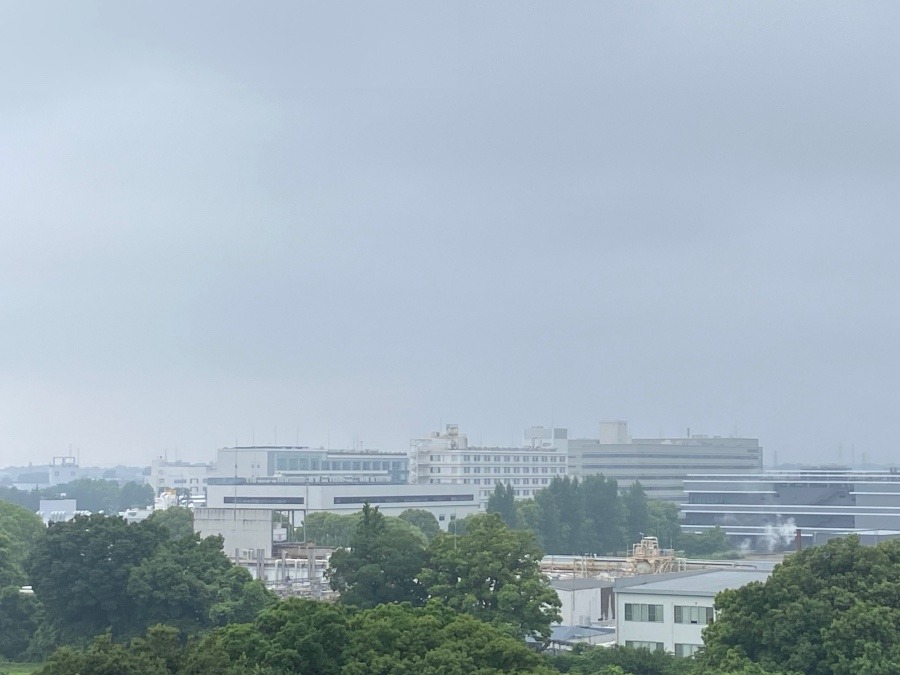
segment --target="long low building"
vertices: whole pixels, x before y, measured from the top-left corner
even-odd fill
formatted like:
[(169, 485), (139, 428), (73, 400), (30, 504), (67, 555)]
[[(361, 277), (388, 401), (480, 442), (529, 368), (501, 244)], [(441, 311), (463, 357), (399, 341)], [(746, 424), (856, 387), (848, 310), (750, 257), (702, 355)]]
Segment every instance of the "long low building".
[(195, 530), (203, 536), (222, 534), (225, 538), (225, 551), (230, 552), (236, 549), (264, 549), (270, 557), (275, 536), (274, 514), (282, 514), (295, 526), (300, 526), (308, 513), (322, 512), (348, 515), (359, 512), (366, 502), (387, 516), (398, 516), (407, 509), (421, 509), (433, 513), (445, 531), (453, 520), (479, 512), (477, 496), (469, 486), (460, 485), (358, 484), (321, 484), (281, 480), (270, 482), (256, 482), (241, 480), (228, 483), (211, 483), (207, 489), (207, 507), (194, 510)]
[(894, 471), (854, 471), (844, 468), (812, 470), (774, 471), (750, 474), (691, 475), (685, 480), (684, 487), (687, 498), (680, 506), (684, 518), (683, 527), (693, 531), (720, 526), (731, 539), (759, 550), (770, 550), (795, 546), (798, 535), (802, 545), (822, 543), (832, 537), (856, 532), (868, 543), (900, 534), (900, 474)]

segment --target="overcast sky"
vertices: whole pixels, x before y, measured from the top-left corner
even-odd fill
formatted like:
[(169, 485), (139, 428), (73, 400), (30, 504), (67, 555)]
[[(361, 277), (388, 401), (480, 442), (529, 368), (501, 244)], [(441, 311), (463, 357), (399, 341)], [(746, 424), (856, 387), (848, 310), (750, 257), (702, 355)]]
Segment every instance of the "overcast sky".
[(474, 443), (518, 444), (528, 424), (567, 426), (574, 437), (595, 437), (600, 420), (626, 419), (637, 437), (694, 433), (754, 436), (783, 462), (844, 460), (895, 461), (897, 447), (900, 256), (900, 6), (893, 2), (524, 3), (297, 3), (29, 3), (0, 4), (0, 464), (41, 462), (79, 447), (82, 464), (146, 463), (159, 454), (208, 461), (219, 446), (277, 442), (406, 450), (410, 438), (456, 422)]

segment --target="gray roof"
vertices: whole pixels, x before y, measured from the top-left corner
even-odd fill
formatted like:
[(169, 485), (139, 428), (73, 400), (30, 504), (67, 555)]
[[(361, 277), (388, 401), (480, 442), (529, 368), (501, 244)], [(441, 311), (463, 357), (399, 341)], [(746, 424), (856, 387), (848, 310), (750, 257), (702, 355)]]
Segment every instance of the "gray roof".
[(599, 588), (614, 587), (614, 582), (610, 579), (586, 578), (573, 578), (571, 579), (552, 579), (550, 582), (551, 587), (560, 591), (572, 591)]
[(645, 582), (617, 588), (617, 593), (626, 594), (694, 595), (708, 597), (712, 597), (722, 590), (737, 588), (756, 581), (765, 582), (772, 573), (768, 571), (730, 570), (715, 570), (653, 581), (651, 577), (645, 577)]
[[(610, 627), (556, 625), (551, 627), (551, 642), (561, 643), (564, 644), (593, 639), (604, 638), (609, 638), (614, 639), (615, 629)], [(536, 640), (531, 637), (526, 637), (526, 642), (535, 642)]]

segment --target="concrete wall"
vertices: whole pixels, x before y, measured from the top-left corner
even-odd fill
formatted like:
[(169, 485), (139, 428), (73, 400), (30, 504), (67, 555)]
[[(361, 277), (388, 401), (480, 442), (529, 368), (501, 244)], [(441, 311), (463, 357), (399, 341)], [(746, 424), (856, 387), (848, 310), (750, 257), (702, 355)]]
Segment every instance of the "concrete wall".
[(224, 537), (224, 551), (226, 555), (233, 556), (236, 549), (264, 549), (266, 557), (272, 557), (272, 515), (271, 510), (222, 508), (195, 508), (194, 513), (194, 530), (203, 537), (220, 535)]

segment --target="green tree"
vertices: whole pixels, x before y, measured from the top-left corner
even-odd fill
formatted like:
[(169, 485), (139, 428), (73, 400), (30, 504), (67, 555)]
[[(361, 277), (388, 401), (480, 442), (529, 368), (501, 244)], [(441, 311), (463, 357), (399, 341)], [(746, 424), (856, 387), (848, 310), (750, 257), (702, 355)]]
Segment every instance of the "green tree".
[(621, 496), (621, 501), (624, 512), (624, 519), (625, 541), (626, 547), (630, 542), (639, 542), (642, 536), (649, 534), (650, 524), (648, 501), (644, 490), (639, 481), (635, 481), (632, 485), (622, 491)]
[(648, 511), (648, 523), (646, 532), (658, 538), (661, 547), (665, 548), (676, 549), (680, 548), (681, 529), (679, 523), (678, 507), (674, 503), (660, 500), (649, 500), (647, 505)]
[(400, 514), (399, 518), (418, 528), (426, 537), (430, 541), (442, 532), (437, 518), (429, 511), (422, 509), (408, 509)]
[(174, 506), (166, 509), (154, 511), (150, 516), (148, 520), (162, 526), (166, 531), (170, 540), (177, 540), (186, 537), (192, 536), (194, 532), (194, 525), (193, 512), (188, 508)]
[[(178, 540), (165, 542), (154, 553), (132, 569), (128, 581), (127, 590), (136, 607), (136, 630), (142, 630), (148, 625), (162, 623), (176, 627), (185, 634), (191, 634), (231, 619), (251, 619), (272, 600), (260, 582), (255, 582), (246, 570), (234, 566), (222, 551), (222, 537), (200, 538), (198, 533)], [(252, 600), (249, 607), (238, 611), (248, 592)]]
[(78, 509), (98, 513), (102, 512), (108, 514), (117, 513), (120, 509), (120, 488), (117, 482), (99, 479), (82, 478), (63, 485), (56, 486), (42, 491), (42, 499), (58, 499), (63, 498), (76, 500)]
[(326, 512), (315, 512), (306, 516), (302, 526), (297, 534), (299, 540), (313, 542), (321, 546), (333, 547), (337, 548), (349, 546), (359, 523), (360, 514), (342, 515)]
[(166, 675), (170, 672), (163, 657), (154, 654), (151, 649), (132, 649), (127, 645), (115, 642), (109, 632), (93, 639), (89, 647), (81, 649), (66, 646), (57, 650), (43, 667), (36, 671), (37, 675)]
[(0, 502), (0, 536), (8, 536), (10, 549), (8, 553), (10, 561), (15, 565), (21, 567), (24, 563), (37, 541), (44, 536), (46, 528), (40, 518), (26, 508), (7, 502)]
[(518, 636), (535, 635), (549, 638), (551, 621), (559, 620), (560, 600), (540, 570), (541, 551), (530, 533), (510, 530), (496, 514), (480, 514), (470, 520), (465, 535), (442, 534), (429, 545), (425, 564), (419, 577), (429, 596), (443, 601), (455, 610), (471, 614), (480, 620), (510, 625)]
[(705, 648), (697, 658), (707, 672), (731, 672), (756, 664), (765, 671), (814, 674), (849, 673), (896, 673), (900, 662), (897, 648), (900, 625), (900, 542), (893, 540), (870, 547), (863, 547), (856, 536), (832, 540), (788, 557), (764, 584), (756, 583), (720, 593), (716, 599), (717, 619), (704, 630)]
[(123, 519), (95, 514), (91, 516), (77, 516), (71, 521), (51, 524), (45, 536), (38, 541), (26, 565), (26, 571), (38, 598), (46, 610), (47, 618), (61, 633), (64, 640), (76, 640), (98, 634), (111, 627), (119, 635), (132, 634), (139, 621), (134, 600), (127, 591), (129, 577), (133, 568), (152, 555), (165, 536), (163, 529), (148, 521), (129, 526)]
[(424, 561), (424, 535), (417, 535), (408, 529), (389, 527), (384, 516), (377, 509), (365, 504), (356, 530), (350, 542), (350, 549), (338, 549), (331, 556), (327, 573), (331, 587), (341, 593), (340, 602), (366, 609), (385, 602), (400, 602), (407, 601), (417, 604), (424, 600), (424, 591), (417, 578)]
[(591, 675), (611, 673), (623, 673), (629, 675), (687, 675), (693, 672), (694, 664), (692, 659), (684, 659), (663, 651), (651, 651), (647, 649), (617, 646), (592, 648), (578, 647), (570, 652), (565, 652), (549, 657), (549, 664), (560, 672), (581, 675)]
[(517, 524), (517, 511), (514, 490), (510, 484), (498, 483), (489, 497), (487, 508), (487, 513), (497, 513), (508, 527), (515, 528)]
[(679, 539), (680, 547), (688, 557), (703, 558), (717, 555), (729, 551), (731, 548), (725, 532), (717, 526), (698, 534), (682, 532)]
[(33, 636), (37, 630), (40, 620), (40, 606), (35, 596), (22, 594), (18, 586), (7, 586), (0, 589), (0, 660), (4, 659), (12, 661), (25, 659), (27, 650)]
[(117, 501), (117, 511), (123, 511), (130, 508), (144, 508), (152, 506), (154, 503), (155, 494), (153, 488), (147, 484), (138, 484), (134, 482), (127, 482), (120, 490)]
[(233, 624), (208, 634), (187, 649), (182, 661), (182, 672), (186, 675), (205, 675), (209, 673), (320, 673), (324, 675), (341, 673), (343, 654), (348, 639), (347, 612), (342, 606), (293, 598), (279, 603), (260, 614), (253, 624)]
[(419, 675), (472, 674), (487, 675), (509, 673), (550, 675), (553, 671), (545, 666), (540, 656), (526, 646), (522, 641), (472, 617), (459, 614), (433, 601), (423, 608), (414, 608), (407, 605), (380, 605), (351, 617), (349, 638), (345, 652), (343, 675)]

